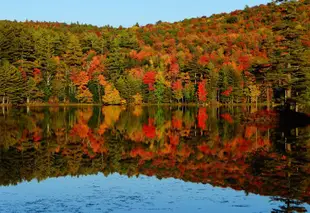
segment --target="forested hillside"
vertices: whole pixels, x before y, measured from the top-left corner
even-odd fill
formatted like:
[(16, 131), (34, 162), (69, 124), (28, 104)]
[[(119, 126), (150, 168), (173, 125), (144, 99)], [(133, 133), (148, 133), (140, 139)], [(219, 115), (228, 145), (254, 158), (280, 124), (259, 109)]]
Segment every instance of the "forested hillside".
[(139, 26), (138, 24), (130, 28), (97, 27), (89, 25), (37, 22), (28, 21), (26, 22), (0, 21), (0, 95), (3, 103), (100, 103), (104, 104), (147, 103), (265, 103), (284, 100), (286, 98), (295, 98), (302, 103), (310, 103), (310, 0), (275, 2), (238, 11), (185, 20), (181, 22), (169, 23), (159, 21), (154, 25)]

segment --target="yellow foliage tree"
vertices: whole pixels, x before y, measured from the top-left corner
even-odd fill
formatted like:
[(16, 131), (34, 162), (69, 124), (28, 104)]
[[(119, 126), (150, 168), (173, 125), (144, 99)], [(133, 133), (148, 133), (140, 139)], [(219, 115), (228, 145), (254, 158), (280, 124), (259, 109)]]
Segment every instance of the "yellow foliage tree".
[(143, 98), (141, 94), (139, 93), (135, 94), (137, 95), (133, 95), (134, 102), (132, 102), (136, 105), (141, 105), (143, 101)]
[(84, 86), (79, 86), (78, 89), (78, 93), (76, 97), (77, 98), (79, 102), (84, 103), (92, 103), (92, 99), (93, 95), (92, 94), (87, 87), (83, 85)]
[(122, 99), (120, 95), (118, 90), (111, 84), (110, 83), (106, 83), (105, 86), (105, 94), (102, 98), (103, 103), (110, 105), (121, 105), (126, 104), (126, 100)]
[(256, 103), (256, 107), (257, 109), (258, 101), (258, 97), (259, 97), (261, 93), (260, 88), (256, 85), (251, 85), (249, 86), (251, 101), (252, 103)]

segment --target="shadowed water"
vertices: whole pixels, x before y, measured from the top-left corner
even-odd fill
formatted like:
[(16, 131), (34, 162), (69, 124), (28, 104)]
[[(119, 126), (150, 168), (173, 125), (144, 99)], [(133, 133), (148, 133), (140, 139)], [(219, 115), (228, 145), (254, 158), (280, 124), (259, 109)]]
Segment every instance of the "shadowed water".
[[(255, 109), (247, 108), (207, 108), (185, 107), (126, 107), (110, 106), (106, 107), (65, 107), (4, 109), (0, 117), (0, 212), (220, 212), (306, 212), (310, 210), (310, 166), (310, 127), (305, 127), (283, 131), (273, 122), (254, 123), (246, 122)], [(261, 110), (256, 114), (270, 116), (270, 112)]]

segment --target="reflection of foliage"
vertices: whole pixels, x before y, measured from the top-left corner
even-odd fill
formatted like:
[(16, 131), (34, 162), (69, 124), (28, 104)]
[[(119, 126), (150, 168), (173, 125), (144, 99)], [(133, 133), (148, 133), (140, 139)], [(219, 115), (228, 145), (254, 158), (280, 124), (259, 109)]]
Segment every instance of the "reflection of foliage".
[(12, 120), (7, 120), (3, 117), (0, 117), (0, 140), (1, 146), (2, 146), (7, 149), (11, 146), (13, 146), (17, 144), (19, 139), (20, 139), (20, 132), (18, 129), (18, 127), (16, 121)]
[(284, 213), (297, 212), (301, 213), (303, 212), (307, 212), (307, 210), (302, 206), (302, 202), (294, 200), (286, 199), (278, 197), (276, 197), (272, 198), (273, 201), (282, 202), (285, 204), (279, 207), (281, 209), (273, 209), (272, 213)]
[(101, 109), (97, 108), (33, 108), (28, 115), (18, 110), (0, 117), (0, 168), (1, 172), (0, 185), (16, 184), (24, 180), (30, 180), (34, 178), (41, 180), (52, 177), (71, 175), (93, 174), (102, 172), (106, 175), (116, 172), (130, 176), (141, 174), (163, 178), (173, 177), (192, 182), (210, 183), (215, 186), (230, 187), (236, 190), (242, 190), (263, 195), (280, 196), (281, 199), (299, 200), (310, 203), (309, 161), (309, 132), (300, 128), (298, 132), (298, 137), (295, 141), (291, 138), (292, 147), (289, 152), (279, 149), (280, 142), (270, 143), (270, 137), (277, 142), (278, 136), (275, 130), (259, 128), (253, 124), (249, 126), (239, 123), (241, 115), (246, 116), (235, 109), (231, 110), (219, 108), (216, 113), (214, 109), (189, 107), (180, 109), (161, 107), (142, 108), (142, 106), (125, 109), (120, 106), (106, 106)]

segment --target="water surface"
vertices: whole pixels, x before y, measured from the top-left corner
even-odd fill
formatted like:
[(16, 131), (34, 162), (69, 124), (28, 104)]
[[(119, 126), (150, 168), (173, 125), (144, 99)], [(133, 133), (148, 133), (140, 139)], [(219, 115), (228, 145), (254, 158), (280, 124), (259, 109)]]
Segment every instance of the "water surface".
[(271, 123), (256, 124), (245, 122), (250, 113), (257, 110), (249, 108), (219, 108), (173, 107), (128, 107), (58, 107), (7, 109), (0, 117), (0, 212), (220, 212), (305, 212), (310, 210), (310, 170), (309, 166), (310, 148), (309, 144), (310, 128), (297, 128), (284, 131)]

